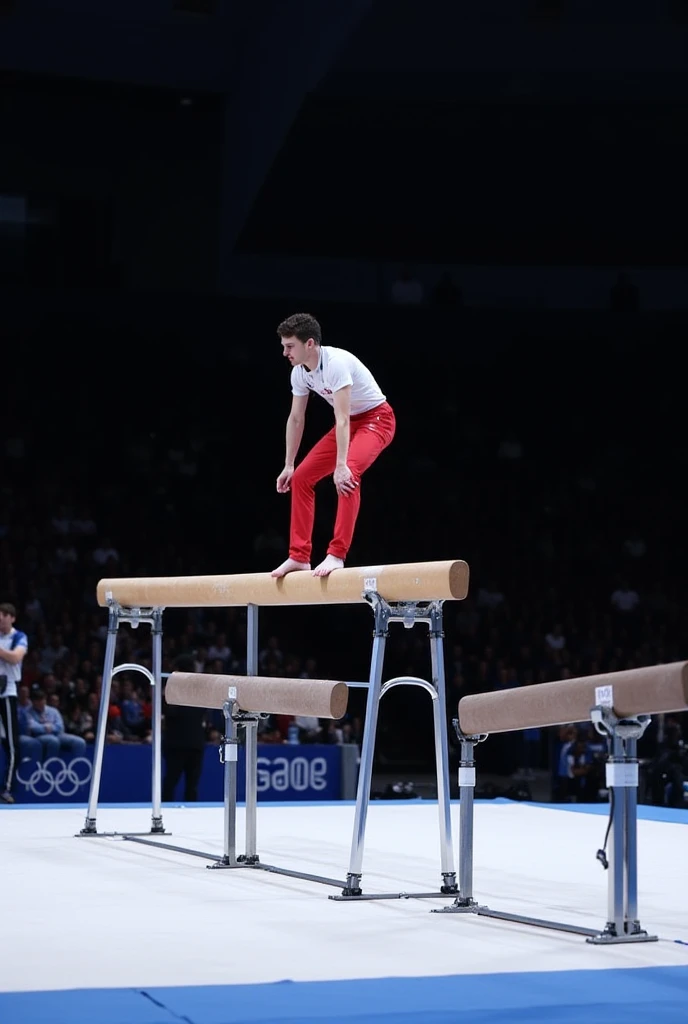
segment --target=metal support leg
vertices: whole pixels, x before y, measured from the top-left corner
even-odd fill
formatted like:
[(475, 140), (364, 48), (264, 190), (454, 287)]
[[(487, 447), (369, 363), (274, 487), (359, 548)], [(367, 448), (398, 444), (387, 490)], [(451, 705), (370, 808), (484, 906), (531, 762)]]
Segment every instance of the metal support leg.
[(460, 812), (460, 841), (459, 879), (460, 897), (456, 899), (457, 905), (476, 905), (473, 896), (474, 827), (474, 792), (476, 781), (476, 770), (474, 758), (474, 743), (470, 740), (461, 740), (461, 759), (458, 773)]
[(449, 760), (446, 721), (446, 693), (443, 642), (442, 606), (440, 602), (433, 602), (430, 611), (430, 640), (432, 683), (437, 693), (437, 700), (433, 701), (436, 769), (441, 857), (441, 869), (443, 880), (441, 891), (450, 894), (457, 892), (452, 836), (449, 773)]
[(222, 859), (206, 867), (211, 868), (238, 867), (236, 851), (237, 764), (238, 760), (237, 728), (233, 716), (236, 694), (236, 689), (230, 686), (228, 697), (223, 706), (223, 711), (225, 722), (225, 733), (220, 750), (220, 758), (224, 765), (224, 847)]
[(97, 834), (96, 822), (97, 806), (101, 780), (105, 741), (106, 737), (111, 684), (116, 651), (116, 646), (120, 616), (119, 606), (111, 604), (108, 611), (108, 628), (97, 726), (88, 807), (84, 826), (80, 832), (81, 836)]
[[(637, 941), (656, 941), (657, 936), (651, 936), (641, 929), (637, 915), (637, 802), (638, 768), (636, 753), (636, 741), (643, 733), (649, 722), (649, 715), (618, 721), (609, 707), (596, 707), (591, 710), (591, 719), (597, 731), (611, 739), (611, 753), (607, 763), (607, 784), (611, 794), (611, 805), (613, 817), (608, 886), (608, 920), (604, 931), (549, 920), (493, 910), (476, 904), (472, 896), (473, 814), (472, 788), (475, 784), (475, 768), (473, 760), (473, 744), (487, 737), (463, 737), (456, 719), (454, 725), (461, 743), (461, 763), (459, 778), (461, 810), (460, 895), (454, 905), (434, 911), (439, 913), (472, 911), (481, 916), (586, 936), (587, 943), (606, 944)], [(466, 799), (465, 788), (471, 788), (470, 799)]]
[[(108, 630), (103, 671), (103, 679), (100, 698), (89, 801), (85, 825), (78, 835), (83, 836), (97, 836), (96, 815), (102, 772), (112, 680), (117, 673), (124, 671), (136, 671), (145, 675), (151, 685), (152, 709), (152, 814), (151, 834), (164, 834), (161, 811), (161, 734), (162, 700), (161, 676), (162, 660), (162, 608), (121, 608), (108, 594)], [(144, 623), (152, 625), (152, 672), (146, 667), (133, 663), (114, 665), (118, 630), (122, 622), (128, 622), (133, 629)]]
[[(624, 794), (623, 789), (619, 790), (614, 782), (610, 786), (610, 797), (613, 801), (614, 810), (609, 842), (610, 846), (609, 864), (607, 929), (611, 934), (620, 935), (624, 933), (624, 905), (625, 817)], [(610, 766), (621, 766), (624, 762), (624, 753), (623, 740), (615, 733), (612, 738), (612, 752), (609, 762)]]
[[(625, 886), (626, 890), (626, 928), (628, 932), (634, 934), (642, 931), (638, 917), (637, 859), (637, 780), (636, 784), (625, 788), (625, 834), (626, 856)], [(637, 766), (637, 738), (629, 738), (626, 742), (626, 753), (629, 761)]]
[(248, 720), (243, 723), (245, 738), (245, 812), (246, 820), (245, 853), (238, 859), (246, 864), (258, 864), (256, 825), (257, 819), (257, 735), (258, 719), (254, 720)]
[[(245, 730), (245, 801), (246, 828), (245, 863), (258, 863), (257, 846), (257, 721), (253, 725), (247, 724)], [(246, 671), (248, 676), (258, 675), (259, 663), (259, 636), (258, 605), (248, 604), (247, 609), (247, 626)]]
[(152, 778), (151, 782), (152, 800), (151, 834), (165, 834), (163, 823), (161, 806), (162, 794), (162, 656), (162, 608), (156, 608), (153, 613), (152, 636), (152, 672), (154, 683), (152, 687)]
[(641, 927), (638, 914), (637, 875), (637, 797), (638, 777), (637, 740), (644, 732), (650, 720), (649, 716), (643, 715), (623, 720), (617, 719), (612, 710), (606, 707), (592, 708), (591, 717), (597, 731), (610, 739), (611, 750), (606, 767), (606, 780), (610, 795), (610, 806), (613, 817), (610, 838), (607, 923), (603, 931), (588, 938), (588, 943), (605, 944), (638, 941), (656, 941), (658, 937), (650, 935)]
[[(446, 693), (443, 649), (442, 600), (421, 605), (417, 602), (401, 602), (391, 606), (373, 590), (364, 595), (373, 608), (375, 615), (375, 628), (357, 794), (353, 837), (347, 882), (340, 896), (329, 896), (334, 900), (409, 898), (426, 898), (458, 893), (452, 844), (448, 745), (446, 731)], [(442, 883), (439, 891), (419, 893), (395, 893), (363, 895), (360, 887), (366, 821), (370, 795), (378, 715), (380, 700), (388, 691), (399, 685), (417, 685), (426, 690), (432, 698), (437, 777)], [(402, 622), (407, 629), (421, 622), (429, 624), (432, 682), (411, 676), (396, 677), (382, 684), (384, 651), (389, 625), (391, 621)]]
[(365, 831), (371, 788), (374, 753), (382, 678), (385, 645), (388, 632), (388, 608), (378, 601), (375, 607), (375, 625), (368, 694), (366, 707), (354, 822), (349, 869), (343, 896), (356, 896), (361, 894), (360, 881), (361, 881)]
[(476, 781), (476, 770), (474, 756), (475, 744), (484, 740), (486, 736), (464, 736), (460, 731), (457, 719), (452, 721), (460, 742), (461, 754), (458, 775), (460, 810), (459, 865), (459, 893), (453, 905), (440, 908), (434, 908), (432, 912), (441, 913), (478, 913), (481, 909), (473, 897), (474, 816), (474, 792)]

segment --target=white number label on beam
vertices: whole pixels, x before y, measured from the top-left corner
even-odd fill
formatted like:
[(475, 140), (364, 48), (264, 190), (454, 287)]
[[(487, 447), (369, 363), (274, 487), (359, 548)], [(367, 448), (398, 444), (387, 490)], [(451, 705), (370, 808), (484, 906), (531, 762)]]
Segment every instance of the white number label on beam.
[(613, 707), (613, 687), (610, 685), (595, 687), (595, 706)]

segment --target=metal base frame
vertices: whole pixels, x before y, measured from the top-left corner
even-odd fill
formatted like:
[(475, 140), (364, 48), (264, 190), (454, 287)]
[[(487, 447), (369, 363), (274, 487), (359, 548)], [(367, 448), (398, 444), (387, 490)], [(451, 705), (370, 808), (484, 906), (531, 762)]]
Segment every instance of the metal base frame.
[[(87, 813), (84, 826), (76, 837), (110, 837), (125, 834), (114, 832), (98, 832), (96, 818), (102, 770), (112, 679), (118, 673), (126, 670), (139, 672), (147, 677), (151, 685), (152, 707), (152, 794), (151, 827), (148, 833), (127, 833), (131, 835), (161, 835), (170, 834), (164, 828), (161, 806), (161, 786), (162, 660), (162, 607), (124, 609), (108, 596), (108, 627), (92, 773)], [(134, 663), (114, 664), (119, 626), (124, 621), (135, 629), (143, 622), (152, 626), (152, 672), (145, 667)]]
[[(374, 612), (375, 625), (351, 848), (348, 872), (345, 881), (262, 863), (256, 849), (257, 771), (257, 725), (261, 716), (243, 713), (236, 706), (236, 692), (230, 687), (224, 707), (225, 733), (219, 752), (224, 768), (224, 852), (219, 856), (155, 841), (152, 837), (165, 834), (160, 807), (161, 773), (161, 748), (160, 743), (161, 699), (162, 609), (125, 609), (109, 598), (108, 633), (92, 780), (86, 822), (79, 836), (121, 837), (126, 840), (196, 856), (212, 861), (208, 868), (250, 868), (313, 881), (341, 889), (341, 894), (328, 897), (341, 902), (376, 899), (440, 898), (458, 894), (451, 831), (448, 740), (445, 722), (446, 692), (443, 645), (443, 601), (388, 603), (373, 589), (362, 594)], [(361, 885), (365, 833), (370, 796), (379, 705), (383, 695), (400, 685), (421, 686), (432, 698), (438, 796), (441, 884), (436, 891), (417, 893), (400, 892), (364, 894)], [(112, 675), (129, 667), (148, 673), (139, 666), (114, 666), (117, 632), (121, 622), (127, 622), (135, 629), (140, 622), (150, 622), (153, 628), (153, 673), (148, 675), (154, 685), (153, 720), (153, 804), (151, 832), (97, 832), (96, 815)], [(428, 623), (432, 681), (409, 676), (398, 677), (382, 682), (385, 647), (391, 622), (400, 622), (408, 629), (419, 623)], [(236, 843), (238, 729), (244, 729), (246, 765), (246, 823), (245, 852), (237, 856)], [(258, 674), (258, 606), (247, 605), (247, 675)]]
[[(367, 897), (361, 887), (365, 830), (371, 789), (375, 742), (380, 701), (391, 689), (401, 685), (418, 685), (428, 692), (433, 702), (433, 719), (438, 797), (441, 884), (438, 891), (416, 894), (416, 898), (440, 897), (458, 893), (456, 878), (451, 830), (448, 739), (445, 723), (446, 692), (443, 645), (442, 601), (388, 604), (376, 591), (363, 594), (374, 612), (375, 620), (370, 674), (349, 867), (346, 882), (341, 894), (328, 898), (339, 901), (353, 901)], [(395, 677), (382, 684), (384, 653), (391, 622), (400, 622), (408, 629), (421, 622), (428, 623), (432, 682), (413, 677)], [(377, 893), (374, 898), (408, 898), (406, 893)]]
[(602, 930), (494, 910), (477, 903), (473, 897), (473, 831), (474, 813), (473, 800), (476, 777), (474, 747), (486, 739), (486, 735), (466, 736), (460, 731), (458, 720), (453, 721), (461, 746), (461, 760), (459, 770), (460, 830), (460, 857), (459, 868), (460, 894), (452, 905), (434, 909), (433, 913), (470, 913), (480, 916), (585, 936), (588, 943), (602, 945), (635, 942), (657, 941), (657, 936), (650, 935), (642, 928), (638, 919), (637, 890), (637, 797), (638, 775), (637, 742), (649, 724), (650, 717), (645, 715), (619, 720), (609, 707), (597, 706), (591, 709), (591, 719), (597, 731), (607, 738), (609, 749), (606, 770), (612, 816), (610, 838), (607, 922)]

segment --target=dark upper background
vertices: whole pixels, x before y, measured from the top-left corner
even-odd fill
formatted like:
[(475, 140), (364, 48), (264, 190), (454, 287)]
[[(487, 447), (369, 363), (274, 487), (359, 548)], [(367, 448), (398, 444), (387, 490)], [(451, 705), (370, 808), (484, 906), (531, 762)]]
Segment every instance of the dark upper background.
[[(290, 395), (274, 327), (283, 316), (303, 308), (321, 317), (326, 342), (348, 346), (370, 364), (399, 415), (398, 438), (365, 482), (363, 510), (352, 563), (463, 557), (472, 565), (472, 597), (490, 583), (506, 595), (500, 613), (481, 611), (476, 635), (461, 635), (450, 610), (447, 641), (454, 691), (497, 683), (500, 667), (555, 678), (567, 666), (547, 655), (542, 639), (555, 621), (563, 622), (573, 672), (685, 656), (684, 391), (687, 135), (686, 53), (688, 2), (487, 0), (477, 3), (395, 0), (296, 0), (259, 3), (7, 0), (0, 3), (0, 265), (2, 273), (3, 539), (2, 591), (21, 605), (37, 586), (53, 621), (68, 607), (75, 619), (90, 609), (96, 570), (85, 553), (70, 585), (52, 571), (55, 542), (49, 523), (59, 506), (85, 503), (120, 553), (119, 574), (226, 572), (269, 568), (280, 554), (254, 551), (254, 537), (271, 525), (285, 538), (288, 506), (274, 492)], [(359, 676), (367, 670), (367, 609), (338, 613), (337, 625), (365, 621), (360, 647), (341, 648), (317, 610), (300, 619), (273, 621), (283, 646), (317, 654), (322, 670)], [(388, 286), (405, 263), (430, 287), (446, 266), (464, 291), (464, 306), (398, 308), (388, 302)], [(624, 625), (610, 617), (610, 595), (624, 575), (641, 595), (641, 618)], [(611, 310), (610, 289), (623, 270), (638, 285), (638, 310)], [(324, 486), (317, 542), (323, 545), (333, 496)], [(514, 436), (522, 445), (520, 460), (498, 458), (500, 442)], [(312, 408), (309, 438), (329, 422), (326, 408)], [(638, 534), (646, 552), (630, 557), (623, 542)]]

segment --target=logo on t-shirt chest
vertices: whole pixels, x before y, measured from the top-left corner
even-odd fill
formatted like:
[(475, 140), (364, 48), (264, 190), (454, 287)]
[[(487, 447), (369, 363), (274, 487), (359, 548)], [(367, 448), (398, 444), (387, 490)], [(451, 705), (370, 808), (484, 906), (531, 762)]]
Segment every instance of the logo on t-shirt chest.
[(310, 378), (306, 378), (306, 386), (311, 390), (315, 390), (319, 394), (323, 396), (328, 395), (332, 395), (333, 391), (319, 382), (315, 381)]

